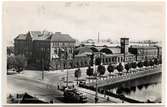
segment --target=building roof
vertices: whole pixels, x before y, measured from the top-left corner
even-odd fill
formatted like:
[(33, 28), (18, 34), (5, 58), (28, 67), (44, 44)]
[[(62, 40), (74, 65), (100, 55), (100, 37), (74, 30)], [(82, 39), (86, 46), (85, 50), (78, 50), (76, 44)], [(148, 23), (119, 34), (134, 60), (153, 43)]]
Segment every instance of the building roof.
[(28, 36), (24, 34), (20, 34), (14, 39), (21, 40), (25, 40), (27, 37)]
[(79, 47), (75, 50), (79, 52), (76, 53), (81, 54), (87, 52), (92, 53), (93, 51), (88, 47)]
[(87, 56), (93, 54), (90, 52), (86, 52), (79, 54), (74, 57), (82, 57)]
[(51, 33), (53, 32), (43, 31), (30, 31), (26, 34), (20, 34), (14, 39), (21, 40), (26, 40), (28, 36), (31, 36), (32, 40), (44, 40), (57, 41), (61, 41), (59, 42), (64, 41), (62, 42), (67, 41), (75, 42), (75, 38), (74, 40), (69, 34), (62, 34), (61, 32)]
[(105, 54), (103, 55), (107, 57), (116, 56), (121, 56), (125, 55), (121, 53), (118, 53), (114, 54)]
[(158, 48), (155, 46), (141, 46), (135, 45), (131, 45), (130, 48), (132, 48), (143, 49), (147, 49)]
[(29, 32), (32, 38), (32, 40), (45, 40), (50, 39), (50, 38), (52, 34), (51, 32), (45, 31), (31, 31)]
[(51, 41), (61, 41), (59, 42), (63, 41), (67, 41), (70, 42), (68, 41), (75, 42), (75, 38), (74, 40), (69, 34), (62, 34), (61, 32), (57, 32), (53, 34), (51, 38)]

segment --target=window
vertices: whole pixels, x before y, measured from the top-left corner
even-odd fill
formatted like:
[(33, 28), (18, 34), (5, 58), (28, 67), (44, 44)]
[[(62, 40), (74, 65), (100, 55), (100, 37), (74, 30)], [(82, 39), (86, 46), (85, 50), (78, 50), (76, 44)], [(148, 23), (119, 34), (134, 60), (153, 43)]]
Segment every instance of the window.
[(57, 49), (56, 50), (55, 48), (54, 53), (57, 54)]
[(62, 43), (60, 41), (59, 46), (62, 46)]

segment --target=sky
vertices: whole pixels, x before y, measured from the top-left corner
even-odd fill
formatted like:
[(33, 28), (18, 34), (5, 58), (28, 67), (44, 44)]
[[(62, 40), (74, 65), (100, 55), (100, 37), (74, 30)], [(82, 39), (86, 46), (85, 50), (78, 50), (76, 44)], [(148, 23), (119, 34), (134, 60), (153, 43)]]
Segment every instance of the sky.
[(29, 31), (41, 31), (46, 30), (52, 32), (57, 32), (68, 33), (74, 38), (80, 41), (91, 39), (97, 39), (98, 31), (100, 35), (100, 39), (105, 39), (118, 40), (122, 37), (128, 37), (132, 40), (149, 40), (160, 41), (164, 40), (165, 34), (165, 6), (164, 2), (120, 2), (122, 1), (117, 2), (111, 1), (113, 2), (52, 2), (20, 2), (3, 2), (3, 37), (5, 38), (6, 44), (11, 44), (11, 42), (18, 34), (22, 33), (26, 33)]

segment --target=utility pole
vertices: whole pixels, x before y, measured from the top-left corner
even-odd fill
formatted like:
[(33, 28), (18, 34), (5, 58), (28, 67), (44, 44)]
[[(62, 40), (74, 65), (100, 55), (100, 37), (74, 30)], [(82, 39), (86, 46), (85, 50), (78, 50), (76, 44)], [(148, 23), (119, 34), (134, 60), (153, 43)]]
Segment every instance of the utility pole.
[(67, 61), (68, 58), (67, 51), (66, 49), (65, 56), (66, 61), (67, 71), (66, 82), (67, 82), (66, 87), (68, 87), (68, 59)]
[(100, 42), (100, 38), (99, 33), (98, 31), (98, 44)]
[(44, 49), (42, 47), (42, 54), (41, 52), (42, 60), (42, 80), (44, 80)]
[[(66, 87), (68, 87), (68, 69), (67, 67), (67, 71), (66, 82), (67, 82)], [(67, 61), (67, 65), (68, 67), (68, 63)]]
[(97, 81), (98, 77), (97, 79), (97, 73), (95, 61), (95, 57), (94, 55), (93, 62), (94, 66), (94, 70), (96, 74), (96, 88), (95, 99), (95, 103), (99, 102), (98, 101), (98, 90)]

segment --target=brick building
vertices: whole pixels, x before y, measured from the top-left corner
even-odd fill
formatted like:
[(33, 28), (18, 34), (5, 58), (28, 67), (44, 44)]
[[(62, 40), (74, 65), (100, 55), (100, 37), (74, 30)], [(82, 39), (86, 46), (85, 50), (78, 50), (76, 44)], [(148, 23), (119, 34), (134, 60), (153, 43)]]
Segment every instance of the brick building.
[(20, 54), (25, 56), (27, 59), (29, 64), (34, 64), (40, 68), (43, 67), (47, 69), (49, 68), (47, 68), (51, 61), (55, 61), (59, 59), (71, 59), (73, 55), (73, 51), (75, 44), (75, 39), (74, 39), (67, 34), (62, 34), (61, 32), (57, 32), (53, 33), (45, 31), (29, 31), (28, 33), (24, 34), (20, 34), (16, 37), (14, 41), (15, 47), (15, 53), (16, 55)]
[(129, 47), (129, 52), (135, 55), (136, 59), (136, 61), (145, 60), (149, 60), (155, 58), (161, 58), (162, 56), (162, 48), (158, 46), (136, 46), (134, 45)]

